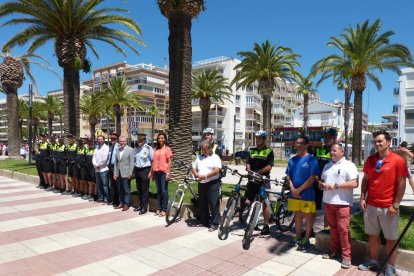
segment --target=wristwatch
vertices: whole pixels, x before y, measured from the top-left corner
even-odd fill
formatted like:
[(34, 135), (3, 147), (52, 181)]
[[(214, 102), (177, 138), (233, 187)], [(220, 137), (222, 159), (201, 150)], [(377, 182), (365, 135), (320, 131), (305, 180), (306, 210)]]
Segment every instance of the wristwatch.
[(399, 209), (400, 203), (398, 203), (395, 202), (394, 201), (393, 206), (395, 209)]
[(339, 184), (337, 183), (336, 182), (334, 186), (336, 190), (337, 189), (339, 188)]

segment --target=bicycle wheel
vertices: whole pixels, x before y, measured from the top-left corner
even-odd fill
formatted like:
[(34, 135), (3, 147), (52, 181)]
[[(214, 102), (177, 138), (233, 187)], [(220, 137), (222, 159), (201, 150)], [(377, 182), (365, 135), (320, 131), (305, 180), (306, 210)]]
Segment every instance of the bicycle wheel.
[(237, 198), (233, 197), (231, 197), (227, 203), (226, 208), (227, 209), (223, 214), (223, 215), (219, 229), (218, 234), (219, 239), (223, 239), (224, 236), (227, 236), (230, 223), (232, 220), (234, 216), (237, 200)]
[(278, 229), (282, 232), (285, 232), (290, 230), (293, 226), (295, 221), (294, 218), (294, 212), (288, 210), (286, 205), (284, 204), (286, 203), (281, 202), (277, 210), (276, 215), (276, 225)]
[(255, 202), (257, 203), (254, 203), (252, 213), (248, 222), (242, 242), (242, 246), (244, 250), (248, 250), (250, 247), (250, 246), (252, 239), (252, 234), (256, 225), (261, 208), (261, 204), (259, 202)]
[(184, 197), (184, 192), (182, 189), (178, 189), (175, 193), (173, 197), (172, 197), (167, 210), (165, 218), (166, 218), (166, 223), (169, 225), (176, 221), (177, 218), (180, 213)]

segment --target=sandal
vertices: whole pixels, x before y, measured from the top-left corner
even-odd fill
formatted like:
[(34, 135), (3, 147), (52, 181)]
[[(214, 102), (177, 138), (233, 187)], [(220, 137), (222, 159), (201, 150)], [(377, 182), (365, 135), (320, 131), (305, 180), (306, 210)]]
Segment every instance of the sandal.
[(159, 213), (159, 217), (163, 217), (167, 214), (163, 211), (162, 211)]
[(159, 216), (159, 215), (161, 211), (159, 210), (157, 210), (154, 215), (155, 216)]

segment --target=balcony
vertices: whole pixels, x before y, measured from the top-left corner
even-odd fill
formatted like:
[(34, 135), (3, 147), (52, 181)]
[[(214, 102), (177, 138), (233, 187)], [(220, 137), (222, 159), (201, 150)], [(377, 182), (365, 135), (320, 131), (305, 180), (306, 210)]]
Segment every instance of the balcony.
[(285, 110), (282, 108), (273, 108), (273, 114), (277, 115), (281, 115), (285, 116), (286, 114)]

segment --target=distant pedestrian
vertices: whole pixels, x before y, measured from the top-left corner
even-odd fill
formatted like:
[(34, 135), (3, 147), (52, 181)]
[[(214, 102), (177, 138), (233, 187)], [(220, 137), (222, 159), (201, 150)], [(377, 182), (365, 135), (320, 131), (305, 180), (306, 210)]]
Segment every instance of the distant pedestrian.
[(27, 153), (24, 145), (22, 145), (20, 149), (20, 155), (23, 159), (27, 159), (26, 158)]
[(324, 167), (319, 184), (319, 188), (323, 191), (323, 199), (325, 211), (325, 216), (330, 227), (330, 238), (331, 252), (322, 256), (325, 259), (337, 258), (342, 256), (342, 260), (341, 267), (347, 269), (351, 267), (351, 235), (349, 225), (351, 213), (351, 208), (353, 204), (353, 189), (358, 187), (358, 172), (356, 166), (351, 162), (345, 159), (344, 154), (344, 148), (339, 144), (333, 144), (330, 151), (331, 161)]
[[(396, 243), (398, 238), (399, 209), (405, 190), (408, 173), (404, 159), (390, 150), (391, 138), (390, 134), (385, 131), (378, 131), (374, 133), (374, 142), (377, 153), (368, 157), (363, 169), (364, 175), (362, 180), (360, 204), (364, 212), (364, 223), (365, 233), (369, 235), (370, 260), (366, 263), (362, 264), (357, 268), (364, 271), (373, 270), (379, 269), (379, 259), (381, 240), (379, 234), (382, 231), (386, 240), (386, 251), (388, 255)], [(398, 250), (395, 250), (389, 259), (385, 271), (385, 275), (396, 275), (395, 268)]]

